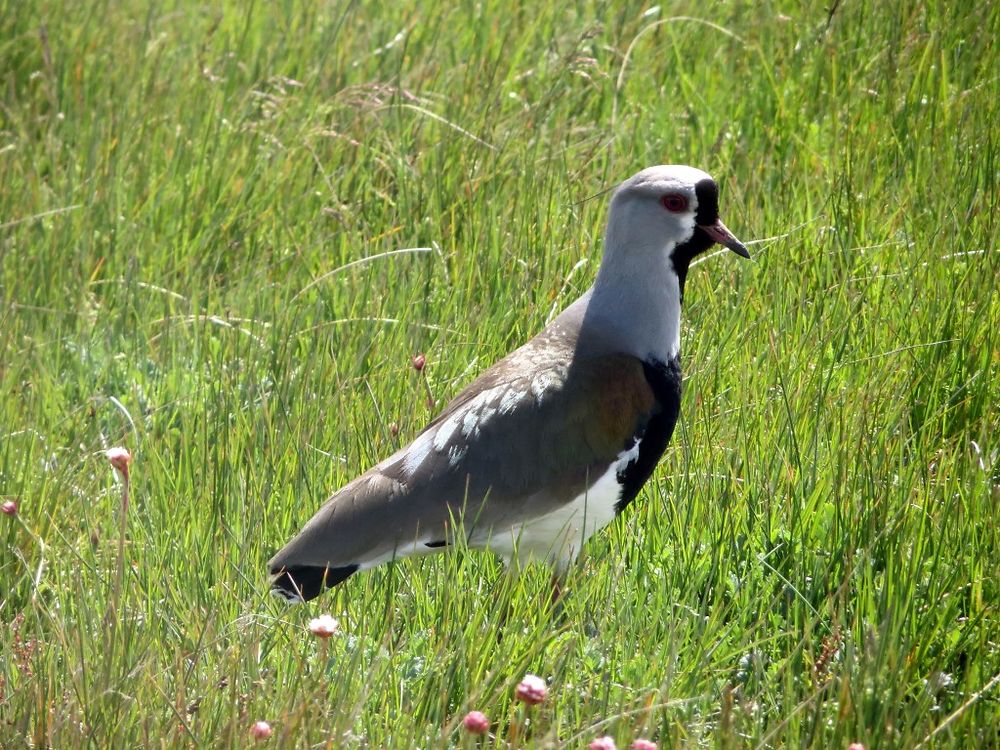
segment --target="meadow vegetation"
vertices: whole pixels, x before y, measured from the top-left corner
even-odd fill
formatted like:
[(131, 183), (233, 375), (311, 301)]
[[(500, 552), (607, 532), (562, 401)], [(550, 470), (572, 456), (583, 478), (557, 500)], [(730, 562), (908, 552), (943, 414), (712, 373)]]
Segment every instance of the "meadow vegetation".
[[(539, 2), (407, 0), (401, 2), (0, 0), (0, 500), (17, 506), (0, 517), (0, 744), (4, 747), (247, 747), (254, 721), (271, 723), (270, 746), (309, 748), (582, 747), (597, 735), (653, 739), (663, 748), (968, 748), (1000, 745), (1000, 229), (1000, 5), (956, 2)], [(682, 422), (654, 480), (617, 523), (593, 539), (569, 579), (562, 613), (549, 609), (545, 571), (509, 578), (490, 554), (459, 551), (364, 572), (311, 605), (291, 609), (268, 595), (264, 563), (340, 484), (414, 437), (442, 403), (588, 287), (599, 262), (608, 186), (653, 163), (692, 163), (721, 182), (723, 219), (757, 256), (751, 264), (725, 253), (704, 259), (688, 275), (683, 336), (685, 387)], [(131, 449), (131, 502), (121, 527), (121, 482), (102, 452), (115, 444)], [(548, 698), (530, 709), (514, 701), (514, 687), (527, 671), (547, 679)], [(473, 739), (460, 726), (470, 708), (487, 714), (492, 734)], [(341, 621), (337, 636), (315, 639), (307, 622), (325, 612)]]

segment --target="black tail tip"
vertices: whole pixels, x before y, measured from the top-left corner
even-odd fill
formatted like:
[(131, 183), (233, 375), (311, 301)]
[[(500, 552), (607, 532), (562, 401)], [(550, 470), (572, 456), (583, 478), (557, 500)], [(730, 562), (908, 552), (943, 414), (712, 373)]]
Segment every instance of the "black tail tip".
[(272, 569), (271, 593), (292, 603), (299, 603), (312, 600), (318, 596), (326, 589), (341, 583), (358, 570), (360, 566), (353, 565), (331, 568), (323, 566), (297, 566)]

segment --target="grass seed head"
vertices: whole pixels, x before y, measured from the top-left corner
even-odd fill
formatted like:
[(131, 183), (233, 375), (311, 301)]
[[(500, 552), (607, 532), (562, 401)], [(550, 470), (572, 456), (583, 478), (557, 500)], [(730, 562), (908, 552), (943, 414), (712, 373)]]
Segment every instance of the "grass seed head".
[(132, 458), (128, 450), (123, 447), (114, 447), (105, 451), (105, 455), (115, 470), (117, 470), (124, 478), (128, 478), (129, 468)]
[(320, 638), (328, 638), (336, 634), (339, 630), (339, 621), (329, 615), (322, 615), (309, 621), (309, 628), (312, 634)]
[(485, 734), (489, 729), (489, 720), (482, 712), (473, 710), (467, 713), (463, 719), (463, 724), (466, 730), (473, 734)]
[(546, 698), (548, 689), (544, 680), (536, 675), (530, 673), (525, 675), (521, 681), (517, 686), (515, 693), (515, 697), (519, 700), (529, 705), (536, 705), (542, 703)]
[(269, 723), (265, 721), (257, 721), (250, 727), (249, 734), (256, 740), (261, 741), (266, 740), (271, 737), (273, 731)]

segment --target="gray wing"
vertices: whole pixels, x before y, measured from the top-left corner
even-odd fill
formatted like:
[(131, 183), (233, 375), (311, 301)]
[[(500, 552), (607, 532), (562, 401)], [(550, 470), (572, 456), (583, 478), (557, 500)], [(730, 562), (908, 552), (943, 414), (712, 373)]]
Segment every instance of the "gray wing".
[(316, 593), (355, 572), (403, 555), (445, 545), (456, 521), (462, 524), (465, 535), (504, 528), (544, 514), (582, 494), (590, 478), (597, 479), (642, 430), (656, 404), (639, 359), (625, 355), (605, 355), (540, 367), (526, 367), (517, 359), (528, 355), (519, 350), (468, 386), (411, 444), (337, 491), (296, 536), (268, 564), (273, 575), (295, 569), (296, 584), (303, 589), (304, 567), (319, 575)]

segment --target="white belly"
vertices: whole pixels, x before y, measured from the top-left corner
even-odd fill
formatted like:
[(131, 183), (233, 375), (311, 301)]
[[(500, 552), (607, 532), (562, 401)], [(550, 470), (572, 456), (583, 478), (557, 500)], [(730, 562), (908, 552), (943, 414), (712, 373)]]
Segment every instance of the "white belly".
[(577, 557), (588, 538), (613, 520), (616, 514), (615, 507), (620, 498), (621, 488), (617, 480), (618, 462), (615, 462), (587, 491), (570, 502), (547, 514), (513, 526), (508, 530), (495, 529), (491, 538), (482, 545), (505, 558), (509, 565), (516, 559), (522, 565), (532, 561), (547, 562), (562, 571)]

